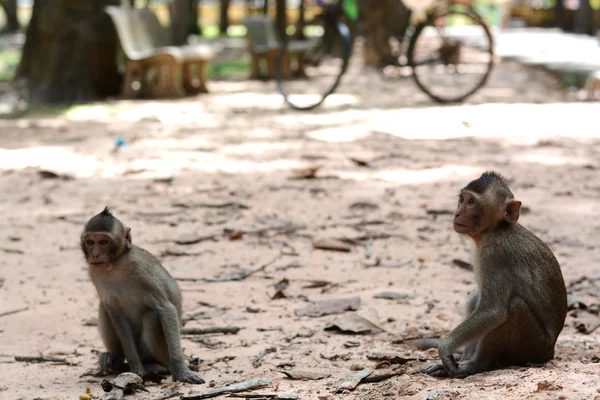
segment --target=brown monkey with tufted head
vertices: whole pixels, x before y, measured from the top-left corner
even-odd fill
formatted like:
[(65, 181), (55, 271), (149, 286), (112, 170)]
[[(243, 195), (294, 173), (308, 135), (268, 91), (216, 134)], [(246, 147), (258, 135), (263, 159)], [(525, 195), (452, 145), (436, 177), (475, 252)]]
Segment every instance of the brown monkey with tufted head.
[(90, 219), (81, 236), (81, 247), (89, 266), (89, 275), (97, 290), (100, 299), (99, 314), (99, 329), (104, 343), (108, 352), (100, 353), (100, 366), (104, 369), (122, 370), (124, 358), (128, 363), (130, 371), (137, 373), (164, 373), (166, 368), (171, 372), (174, 381), (202, 384), (204, 380), (185, 365), (180, 342), (181, 294), (176, 282), (153, 255), (143, 249), (132, 244), (130, 229), (126, 227), (105, 208), (102, 212)]
[[(553, 358), (556, 340), (563, 327), (567, 310), (567, 294), (560, 266), (550, 249), (536, 236), (518, 223), (521, 202), (516, 200), (501, 175), (495, 172), (486, 172), (460, 191), (454, 222), (454, 231), (472, 237), (477, 249), (474, 270), (478, 289), (469, 297), (466, 319), (439, 342), (438, 349), (442, 364), (428, 364), (420, 371), (435, 376), (463, 377), (503, 366), (545, 362)], [(462, 347), (460, 358), (457, 362), (454, 353)]]

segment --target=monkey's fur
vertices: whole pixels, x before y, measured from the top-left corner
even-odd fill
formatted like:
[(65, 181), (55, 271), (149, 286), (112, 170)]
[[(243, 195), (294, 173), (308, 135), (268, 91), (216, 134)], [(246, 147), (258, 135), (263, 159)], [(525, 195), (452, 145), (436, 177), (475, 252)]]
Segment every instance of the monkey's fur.
[[(503, 366), (545, 362), (553, 358), (556, 340), (563, 327), (567, 310), (567, 292), (559, 264), (550, 249), (536, 236), (518, 223), (521, 202), (516, 200), (501, 175), (495, 172), (486, 172), (460, 191), (458, 205), (454, 219), (454, 228), (456, 232), (467, 235), (473, 239), (477, 248), (474, 269), (478, 289), (469, 297), (466, 319), (438, 343), (438, 352), (443, 364), (429, 364), (420, 370), (425, 373), (440, 377), (447, 376), (459, 378)], [(462, 354), (457, 362), (453, 353), (462, 347)]]
[(153, 255), (141, 248), (132, 244), (130, 231), (105, 208), (102, 212), (90, 219), (81, 236), (81, 247), (89, 266), (89, 275), (100, 297), (99, 316), (99, 330), (108, 352), (100, 354), (100, 365), (102, 369), (113, 370), (123, 370), (123, 358), (128, 362), (130, 371), (144, 373), (164, 373), (166, 367), (171, 373), (174, 381), (179, 381), (198, 384), (205, 382), (199, 375), (189, 369), (184, 362), (180, 341), (180, 329), (182, 302), (180, 290), (176, 282)]

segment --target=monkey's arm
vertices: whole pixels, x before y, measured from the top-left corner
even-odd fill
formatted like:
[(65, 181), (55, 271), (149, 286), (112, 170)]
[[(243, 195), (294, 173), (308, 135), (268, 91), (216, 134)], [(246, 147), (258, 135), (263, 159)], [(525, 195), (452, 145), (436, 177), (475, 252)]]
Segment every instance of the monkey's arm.
[(493, 330), (508, 320), (508, 312), (497, 305), (495, 306), (487, 306), (480, 305), (460, 324), (441, 341), (438, 347), (438, 352), (444, 367), (450, 376), (462, 376), (463, 374), (458, 365), (452, 353), (463, 345), (477, 339)]
[(107, 312), (123, 348), (126, 359), (130, 367), (130, 371), (135, 373), (140, 372), (144, 373), (143, 365), (140, 360), (132, 330), (128, 322), (119, 312), (112, 310), (108, 307), (106, 307)]

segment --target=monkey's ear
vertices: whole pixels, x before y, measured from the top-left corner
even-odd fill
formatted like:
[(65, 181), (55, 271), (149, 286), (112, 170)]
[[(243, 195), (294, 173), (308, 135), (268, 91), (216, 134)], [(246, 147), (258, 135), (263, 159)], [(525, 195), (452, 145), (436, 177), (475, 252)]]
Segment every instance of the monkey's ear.
[(130, 249), (132, 246), (131, 230), (132, 229), (128, 227), (126, 228), (125, 229), (125, 240), (127, 249)]
[(505, 207), (504, 218), (507, 222), (511, 223), (515, 223), (518, 221), (520, 214), (521, 201), (515, 200), (510, 200), (506, 202)]

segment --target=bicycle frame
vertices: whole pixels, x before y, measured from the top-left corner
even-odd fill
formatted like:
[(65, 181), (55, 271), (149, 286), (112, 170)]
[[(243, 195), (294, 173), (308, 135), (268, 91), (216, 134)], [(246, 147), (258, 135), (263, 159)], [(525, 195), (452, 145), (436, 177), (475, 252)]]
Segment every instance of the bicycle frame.
[[(377, 54), (382, 60), (387, 54), (379, 47), (377, 43), (370, 39), (366, 32), (360, 19), (354, 20), (346, 13), (344, 6), (345, 0), (340, 0), (330, 5), (320, 5), (323, 11), (322, 13), (318, 14), (333, 23), (337, 24), (342, 17), (346, 17), (342, 25), (348, 25), (356, 31)], [(451, 11), (461, 11), (472, 16), (475, 19), (483, 22), (483, 20), (473, 7), (471, 1), (465, 0), (450, 0), (446, 4), (440, 5), (435, 5), (426, 10), (425, 19), (419, 23), (425, 23), (429, 22), (435, 18), (437, 14), (442, 14)], [(409, 20), (405, 34), (399, 35), (390, 30), (383, 21), (379, 21), (381, 25), (386, 32), (387, 37), (395, 39), (402, 48), (406, 40), (410, 40), (412, 33), (406, 33), (414, 29), (417, 25), (410, 23), (413, 11), (409, 10)], [(388, 66), (403, 67), (408, 66), (408, 63), (403, 63), (399, 61), (402, 54), (392, 55), (392, 59), (381, 63), (376, 66), (377, 69)], [(364, 4), (365, 0), (357, 0), (360, 9), (362, 4)]]

